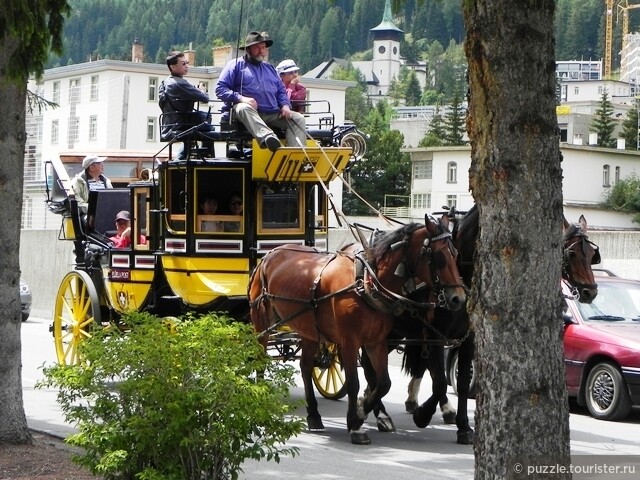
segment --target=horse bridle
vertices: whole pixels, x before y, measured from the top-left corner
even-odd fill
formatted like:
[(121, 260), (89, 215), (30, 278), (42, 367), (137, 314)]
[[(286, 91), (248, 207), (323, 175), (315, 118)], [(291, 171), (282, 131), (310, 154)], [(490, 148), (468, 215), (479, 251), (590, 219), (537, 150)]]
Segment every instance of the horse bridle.
[(579, 226), (575, 225), (575, 231), (565, 238), (564, 243), (566, 244), (570, 239), (577, 238), (577, 240), (564, 247), (562, 265), (562, 275), (569, 283), (575, 291), (571, 292), (575, 295), (577, 294), (577, 287), (588, 288), (590, 289), (597, 288), (597, 283), (589, 284), (576, 281), (572, 279), (570, 264), (570, 256), (573, 248), (579, 244), (582, 249), (582, 253), (586, 258), (587, 252), (587, 246), (591, 245), (594, 250), (594, 254), (591, 260), (591, 265), (595, 265), (601, 263), (601, 257), (598, 246), (594, 243), (588, 240), (588, 237)]

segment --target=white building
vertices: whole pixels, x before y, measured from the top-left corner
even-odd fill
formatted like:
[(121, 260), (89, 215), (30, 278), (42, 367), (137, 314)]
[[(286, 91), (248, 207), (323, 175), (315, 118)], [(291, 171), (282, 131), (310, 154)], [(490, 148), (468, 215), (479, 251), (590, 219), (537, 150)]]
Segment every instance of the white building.
[[(80, 171), (79, 162), (88, 152), (110, 157), (105, 167), (105, 173), (114, 183), (124, 185), (137, 178), (142, 170), (151, 167), (153, 157), (166, 146), (159, 140), (159, 125), (158, 86), (168, 74), (167, 65), (142, 63), (141, 46), (137, 41), (132, 48), (132, 61), (101, 60), (46, 70), (40, 82), (30, 81), (28, 89), (59, 106), (27, 113), (26, 128), (24, 202), (22, 228), (60, 228), (60, 217), (49, 214), (44, 203), (45, 174), (43, 164), (50, 158), (59, 157), (66, 163), (70, 176)], [(308, 92), (308, 100), (322, 100), (318, 108), (325, 111), (329, 105), (335, 124), (344, 122), (345, 91), (353, 82), (305, 78), (304, 82)], [(222, 67), (230, 57), (231, 48), (215, 48), (213, 52), (214, 66), (197, 67), (194, 51), (186, 51), (191, 65), (187, 79), (195, 85), (202, 83), (210, 93), (214, 91)], [(219, 113), (222, 103), (214, 99), (209, 105), (200, 105), (201, 110), (211, 108), (214, 124), (219, 124)], [(158, 155), (160, 159), (168, 157), (166, 150)], [(222, 145), (216, 153), (221, 156), (225, 150)]]
[(556, 61), (556, 76), (561, 81), (595, 80), (602, 80), (602, 60), (572, 60), (570, 61)]
[[(603, 202), (611, 188), (620, 180), (628, 177), (633, 174), (640, 175), (640, 152), (564, 144), (561, 144), (563, 176), (563, 199), (566, 218), (575, 222), (582, 213), (588, 218), (591, 226), (601, 228), (638, 228), (637, 224), (632, 223), (630, 215), (601, 210), (598, 205)], [(416, 219), (423, 218), (426, 213), (441, 210), (443, 206), (454, 206), (459, 210), (465, 211), (473, 206), (474, 201), (470, 191), (468, 174), (471, 163), (471, 150), (469, 146), (461, 147), (435, 147), (402, 149), (410, 154), (412, 163), (412, 171), (410, 217)]]

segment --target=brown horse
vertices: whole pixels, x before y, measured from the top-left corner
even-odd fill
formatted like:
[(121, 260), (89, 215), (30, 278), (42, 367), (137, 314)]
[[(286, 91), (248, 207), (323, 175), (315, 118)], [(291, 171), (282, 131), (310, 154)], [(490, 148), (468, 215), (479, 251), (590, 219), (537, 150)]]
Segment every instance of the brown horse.
[[(471, 387), (472, 373), (472, 360), (474, 352), (474, 334), (469, 328), (469, 318), (466, 309), (454, 312), (436, 307), (434, 318), (431, 324), (431, 333), (436, 343), (431, 343), (425, 350), (425, 345), (407, 345), (403, 359), (404, 370), (412, 375), (408, 390), (409, 396), (406, 402), (407, 410), (414, 414), (414, 420), (417, 426), (423, 428), (428, 425), (439, 401), (445, 423), (456, 423), (458, 427), (457, 442), (463, 444), (473, 444), (474, 433), (469, 424), (467, 413), (467, 398), (473, 398), (475, 394)], [(564, 219), (562, 281), (568, 282), (572, 287), (576, 299), (583, 303), (591, 303), (598, 293), (591, 265), (601, 262), (598, 246), (588, 240), (586, 219), (582, 215), (577, 224), (571, 224)], [(473, 273), (476, 242), (479, 235), (479, 212), (475, 205), (463, 218), (457, 221), (455, 210), (448, 214), (455, 223), (452, 234), (455, 245), (459, 252), (458, 261), (459, 270), (466, 285), (471, 285)], [(445, 343), (457, 343), (458, 363), (458, 375), (457, 382), (458, 404), (457, 410), (450, 405), (446, 393), (447, 384), (443, 360), (443, 347)], [(421, 378), (428, 367), (432, 378), (432, 396), (419, 407), (417, 399)], [(405, 338), (422, 338), (423, 332), (419, 329), (408, 335), (405, 329)], [(406, 319), (400, 318), (395, 321), (406, 326)], [(437, 338), (444, 338), (443, 344), (438, 344)], [(386, 413), (381, 405), (381, 412)]]
[[(331, 254), (321, 253), (310, 247), (282, 246), (270, 251), (253, 273), (249, 283), (250, 319), (266, 347), (268, 333), (285, 324), (301, 337), (302, 354), (300, 364), (307, 403), (307, 422), (310, 430), (324, 430), (311, 379), (318, 342), (329, 341), (339, 345), (348, 395), (347, 427), (353, 444), (369, 444), (370, 440), (361, 427), (366, 416), (389, 390), (387, 336), (397, 314), (421, 311), (416, 321), (420, 322), (428, 305), (427, 298), (410, 300), (404, 296), (404, 291), (414, 289), (416, 279), (431, 288), (442, 287), (441, 297), (450, 309), (459, 309), (464, 305), (466, 298), (460, 279), (450, 233), (431, 217), (425, 217), (425, 225), (410, 224), (382, 234), (364, 252), (352, 249)], [(360, 347), (366, 349), (376, 376), (376, 385), (364, 398), (358, 399), (359, 383), (357, 368)]]
[(592, 265), (599, 264), (601, 260), (598, 246), (587, 239), (587, 220), (581, 215), (577, 224), (571, 224), (563, 217), (563, 245), (562, 279), (570, 284), (575, 298), (582, 303), (591, 303), (597, 294), (597, 285), (593, 277)]

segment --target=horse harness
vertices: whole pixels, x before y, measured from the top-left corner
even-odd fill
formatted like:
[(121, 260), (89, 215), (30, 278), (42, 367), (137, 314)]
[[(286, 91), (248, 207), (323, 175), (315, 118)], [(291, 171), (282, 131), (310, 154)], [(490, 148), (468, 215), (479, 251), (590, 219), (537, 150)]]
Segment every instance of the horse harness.
[[(265, 335), (270, 334), (296, 317), (309, 310), (315, 310), (319, 303), (346, 292), (353, 290), (371, 307), (381, 312), (396, 316), (408, 311), (415, 317), (421, 318), (426, 310), (433, 309), (437, 306), (445, 306), (446, 302), (442, 289), (446, 286), (441, 284), (435, 269), (444, 267), (446, 261), (441, 252), (432, 252), (431, 243), (449, 237), (449, 248), (455, 252), (449, 231), (433, 237), (425, 239), (421, 250), (420, 257), (427, 256), (433, 285), (439, 288), (438, 303), (415, 301), (389, 290), (381, 284), (376, 274), (376, 269), (365, 257), (364, 248), (352, 255), (342, 252), (336, 252), (327, 260), (314, 280), (310, 291), (312, 295), (310, 299), (302, 299), (272, 294), (267, 290), (264, 270), (260, 269), (261, 280), (263, 287), (261, 294), (250, 304), (250, 309), (266, 300), (274, 300), (302, 304), (300, 309), (279, 320), (259, 334), (259, 338)], [(354, 282), (336, 291), (317, 298), (317, 290), (323, 273), (330, 263), (339, 256), (345, 256), (352, 257), (354, 261)], [(416, 290), (413, 271), (406, 273), (406, 260), (401, 264), (394, 274), (404, 276), (406, 280), (404, 291), (407, 294)], [(409, 242), (406, 238), (389, 247), (393, 250), (402, 247), (406, 248)]]
[(597, 284), (587, 284), (576, 281), (572, 278), (570, 267), (570, 257), (574, 247), (579, 245), (582, 249), (582, 253), (586, 258), (588, 245), (591, 245), (594, 250), (594, 254), (591, 260), (591, 265), (595, 265), (601, 263), (601, 257), (598, 245), (588, 240), (588, 236), (584, 233), (579, 225), (573, 224), (564, 236), (564, 244), (571, 238), (577, 237), (577, 240), (565, 247), (563, 251), (562, 268), (562, 277), (567, 280), (571, 288), (571, 294), (574, 299), (578, 299), (580, 295), (577, 287), (592, 288), (597, 288)]

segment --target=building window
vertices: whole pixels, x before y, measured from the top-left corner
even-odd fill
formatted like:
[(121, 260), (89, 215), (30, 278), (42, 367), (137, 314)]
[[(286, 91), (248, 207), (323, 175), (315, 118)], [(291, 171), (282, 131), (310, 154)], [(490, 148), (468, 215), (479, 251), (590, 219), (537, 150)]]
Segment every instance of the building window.
[(97, 115), (91, 115), (89, 118), (89, 140), (97, 140)]
[(61, 103), (60, 102), (60, 83), (59, 81), (55, 81), (54, 83), (53, 81), (53, 86), (52, 101), (57, 104)]
[(80, 79), (76, 78), (69, 81), (69, 103), (74, 104), (79, 103), (80, 99)]
[(153, 101), (154, 103), (157, 99), (158, 79), (157, 77), (149, 77), (148, 86), (148, 101)]
[(91, 77), (91, 81), (90, 100), (93, 101), (97, 101), (99, 96), (99, 77), (98, 75), (94, 75), (92, 76)]
[(608, 165), (604, 165), (603, 168), (603, 187), (610, 187), (610, 166)]
[(418, 210), (430, 210), (431, 206), (431, 193), (414, 193), (412, 196), (412, 208)]
[(155, 141), (156, 139), (156, 117), (148, 117), (147, 120), (147, 141)]
[(413, 179), (432, 179), (432, 161), (417, 161), (413, 163)]
[(455, 162), (449, 162), (447, 165), (447, 183), (457, 183), (457, 163)]
[(75, 143), (77, 143), (79, 139), (79, 117), (70, 116), (68, 122), (68, 143), (71, 148)]
[(457, 207), (457, 195), (447, 195), (446, 198), (446, 203), (449, 208), (456, 207)]
[(618, 184), (620, 180), (620, 167), (618, 166), (615, 167), (614, 178), (614, 184)]
[(577, 87), (574, 87), (574, 94), (577, 95), (579, 94), (579, 87), (575, 86)]
[(58, 121), (57, 119), (52, 121), (51, 126), (51, 143), (54, 144), (58, 144), (59, 140), (59, 119)]

